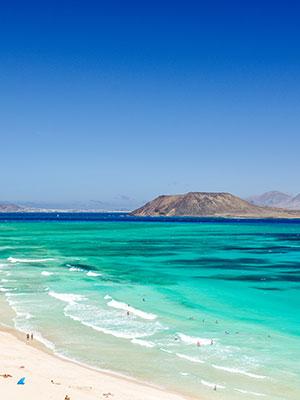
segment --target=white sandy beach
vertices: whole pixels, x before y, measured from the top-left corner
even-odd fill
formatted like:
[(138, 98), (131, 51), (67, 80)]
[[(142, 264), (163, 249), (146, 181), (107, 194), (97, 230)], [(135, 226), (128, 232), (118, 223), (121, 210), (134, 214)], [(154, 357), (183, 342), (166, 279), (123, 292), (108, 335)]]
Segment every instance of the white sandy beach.
[[(108, 399), (119, 400), (155, 400), (159, 399), (166, 400), (183, 400), (184, 397), (132, 380), (108, 373), (95, 370), (58, 357), (40, 349), (41, 345), (34, 340), (27, 342), (16, 336), (20, 334), (4, 329), (0, 333), (0, 373), (13, 376), (8, 378), (0, 377), (0, 389), (1, 399), (10, 400), (20, 399), (25, 400), (63, 400), (67, 394), (71, 400)], [(20, 386), (16, 383), (25, 376), (25, 384)], [(105, 397), (108, 392), (113, 395)]]

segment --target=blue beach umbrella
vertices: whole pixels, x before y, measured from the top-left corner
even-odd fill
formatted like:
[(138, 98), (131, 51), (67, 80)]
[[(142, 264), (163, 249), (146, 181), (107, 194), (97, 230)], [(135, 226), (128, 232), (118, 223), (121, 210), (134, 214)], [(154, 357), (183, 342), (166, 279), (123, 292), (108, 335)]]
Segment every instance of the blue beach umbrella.
[(24, 380), (25, 382), (25, 377), (21, 378), (17, 383), (19, 385), (24, 385), (25, 384)]

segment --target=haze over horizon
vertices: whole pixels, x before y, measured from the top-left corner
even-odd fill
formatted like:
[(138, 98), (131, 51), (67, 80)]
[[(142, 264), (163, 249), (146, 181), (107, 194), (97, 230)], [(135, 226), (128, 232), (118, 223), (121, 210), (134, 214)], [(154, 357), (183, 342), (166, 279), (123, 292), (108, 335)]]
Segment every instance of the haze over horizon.
[(0, 59), (1, 153), (1, 201), (57, 204), (92, 203), (119, 208), (134, 208), (162, 194), (177, 194), (192, 191), (229, 192), (243, 198), (272, 190), (297, 195), (300, 191), (298, 187), (300, 128), (299, 112), (300, 66), (298, 18), (300, 7), (296, 2), (273, 1), (271, 8), (267, 2), (246, 1), (241, 4), (235, 1), (202, 3), (193, 1), (181, 2), (103, 2), (87, 1), (83, 3), (65, 1), (48, 3), (12, 1), (1, 5), (0, 25), (1, 41)]

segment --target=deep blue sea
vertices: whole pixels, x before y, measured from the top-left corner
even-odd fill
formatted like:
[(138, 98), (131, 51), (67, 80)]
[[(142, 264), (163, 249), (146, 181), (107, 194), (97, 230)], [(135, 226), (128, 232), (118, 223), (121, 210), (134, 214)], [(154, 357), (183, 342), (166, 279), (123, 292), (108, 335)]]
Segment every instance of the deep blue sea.
[[(0, 300), (15, 312), (11, 325), (25, 333), (32, 332), (56, 353), (95, 367), (113, 371), (189, 395), (223, 399), (253, 399), (259, 397), (275, 400), (299, 400), (300, 394), (300, 222), (296, 220), (250, 220), (195, 218), (146, 218), (132, 217), (124, 213), (21, 213), (0, 214)], [(2, 322), (7, 324), (7, 318), (2, 312)]]

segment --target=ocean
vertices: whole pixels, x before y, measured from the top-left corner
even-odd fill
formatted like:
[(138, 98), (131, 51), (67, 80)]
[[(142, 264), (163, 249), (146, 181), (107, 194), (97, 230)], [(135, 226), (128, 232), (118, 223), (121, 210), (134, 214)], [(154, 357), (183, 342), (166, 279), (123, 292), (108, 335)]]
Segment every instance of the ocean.
[(88, 214), (29, 214), (0, 214), (0, 301), (8, 305), (16, 313), (12, 321), (1, 312), (0, 323), (12, 326), (25, 333), (32, 333), (57, 354), (88, 365), (131, 377), (184, 394), (212, 399), (253, 399), (259, 397), (275, 400), (297, 400), (300, 395), (300, 222), (291, 220), (232, 220), (201, 218), (133, 218), (124, 213)]

